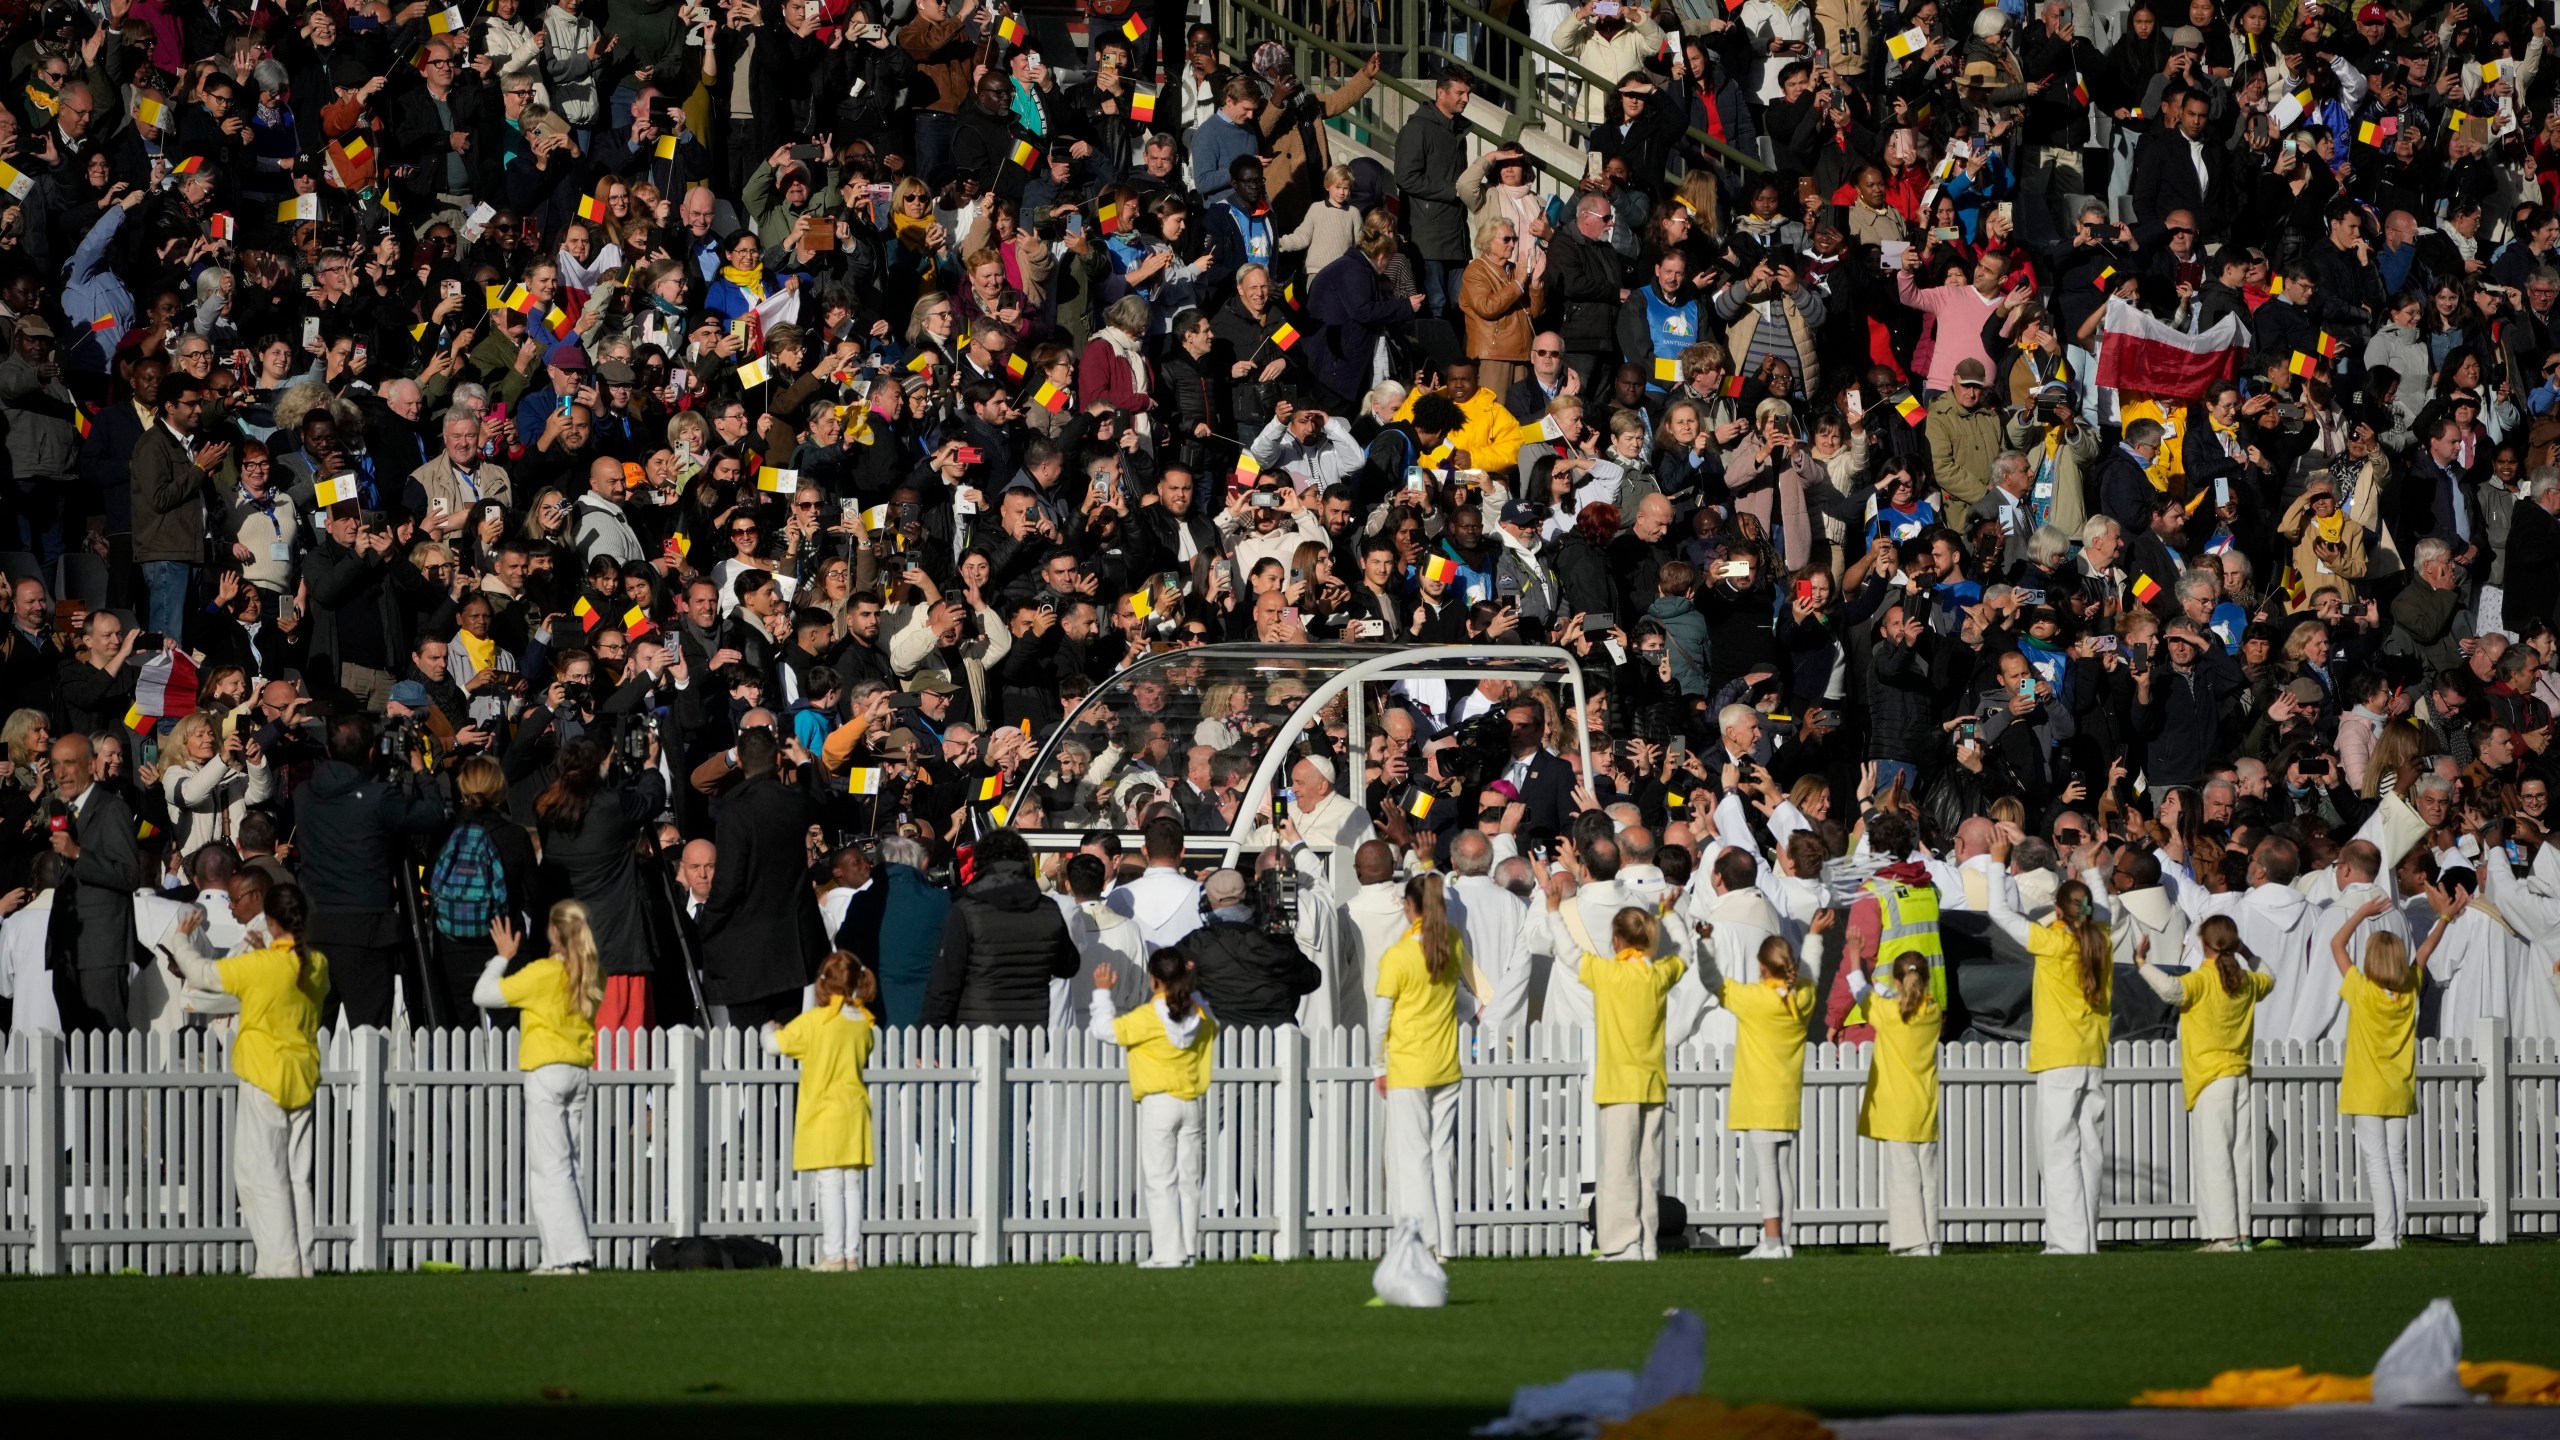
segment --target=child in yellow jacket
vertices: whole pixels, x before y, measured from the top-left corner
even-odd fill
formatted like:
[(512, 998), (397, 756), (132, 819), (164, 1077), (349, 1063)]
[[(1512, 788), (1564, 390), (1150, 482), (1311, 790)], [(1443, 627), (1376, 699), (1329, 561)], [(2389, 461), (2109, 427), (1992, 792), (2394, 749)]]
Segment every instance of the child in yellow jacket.
[(1098, 964), (1093, 972), (1089, 1032), (1094, 1039), (1127, 1051), (1131, 1088), (1139, 1108), (1141, 1131), (1140, 1166), (1143, 1199), (1150, 1231), (1150, 1251), (1141, 1268), (1184, 1268), (1196, 1263), (1204, 1168), (1205, 1094), (1213, 1079), (1213, 1046), (1219, 1028), (1197, 995), (1196, 971), (1180, 949), (1159, 950), (1147, 963), (1153, 993), (1148, 1005), (1115, 1017), (1111, 987), (1118, 976), (1110, 963)]
[[(1805, 966), (1799, 968), (1793, 948), (1777, 935), (1764, 940), (1756, 957), (1760, 975), (1752, 982), (1724, 978), (1718, 999), (1734, 1015), (1738, 1028), (1726, 1123), (1728, 1131), (1747, 1134), (1763, 1213), (1764, 1239), (1742, 1258), (1765, 1260), (1792, 1258), (1792, 1248), (1785, 1238), (1795, 1190), (1795, 1137), (1800, 1125), (1804, 1046), (1814, 1006), (1823, 935), (1832, 923), (1833, 911), (1819, 911), (1808, 928)], [(1711, 938), (1711, 926), (1701, 925), (1701, 938)]]
[(2231, 917), (2207, 917), (2196, 934), (2206, 962), (2175, 979), (2150, 966), (2148, 936), (2136, 941), (2137, 974), (2157, 996), (2178, 1008), (2183, 1087), (2189, 1122), (2198, 1231), (2206, 1251), (2231, 1252), (2247, 1249), (2250, 1227), (2249, 1178), (2259, 1167), (2260, 1138), (2252, 1091), (2255, 1008), (2273, 989), (2273, 976), (2256, 964)]
[(1928, 956), (1906, 952), (1895, 960), (1888, 976), (1872, 985), (1858, 969), (1848, 969), (1844, 976), (1854, 1001), (1864, 1001), (1875, 1030), (1857, 1132), (1878, 1142), (1883, 1153), (1888, 1245), (1892, 1254), (1904, 1256), (1935, 1256), (1940, 1253), (1939, 1222), (1940, 1175), (1938, 1159), (1939, 1120), (1937, 1055), (1944, 1015), (1931, 993)]
[(2379, 931), (2368, 937), (2360, 967), (2347, 955), (2347, 938), (2391, 903), (2380, 896), (2365, 903), (2332, 935), (2331, 956), (2341, 976), (2340, 993), (2348, 1017), (2337, 1111), (2352, 1123), (2375, 1221), (2375, 1236), (2366, 1250), (2397, 1250), (2405, 1230), (2409, 1119), (2415, 1108), (2416, 1019), (2425, 968), (2450, 923), (2468, 908), (2469, 891), (2449, 900), (2431, 884), (2427, 889), (2439, 916), (2413, 961), (2401, 936)]
[(815, 982), (817, 1005), (785, 1026), (765, 1025), (763, 1038), (768, 1051), (800, 1061), (793, 1147), (795, 1171), (813, 1176), (820, 1222), (820, 1257), (813, 1270), (839, 1274), (860, 1270), (867, 1171), (876, 1162), (871, 1103), (863, 1072), (876, 1041), (876, 1023), (870, 1009), (877, 999), (877, 976), (850, 953), (837, 951), (823, 960)]
[(1656, 956), (1661, 930), (1652, 912), (1629, 906), (1616, 913), (1610, 930), (1615, 956), (1583, 955), (1578, 975), (1593, 997), (1595, 1036), (1593, 1099), (1597, 1107), (1599, 1148), (1593, 1217), (1599, 1260), (1651, 1260), (1657, 1255), (1658, 1201), (1662, 1177), (1663, 1106), (1667, 1097), (1666, 1026), (1668, 995), (1687, 970), (1679, 955)]

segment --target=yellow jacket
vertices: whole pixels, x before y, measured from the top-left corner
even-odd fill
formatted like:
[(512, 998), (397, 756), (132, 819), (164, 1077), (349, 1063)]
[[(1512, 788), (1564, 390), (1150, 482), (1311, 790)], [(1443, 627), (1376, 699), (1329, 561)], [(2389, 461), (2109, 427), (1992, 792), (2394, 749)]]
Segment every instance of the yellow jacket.
[(1860, 1135), (1881, 1141), (1928, 1144), (1939, 1139), (1938, 1048), (1945, 1013), (1933, 999), (1924, 998), (1920, 1009), (1907, 1021), (1889, 983), (1871, 992), (1867, 1012), (1875, 1033), (1858, 1125)]
[(863, 1073), (877, 1036), (873, 1018), (858, 1004), (838, 1000), (803, 1013), (775, 1035), (775, 1050), (801, 1062), (794, 1131), (794, 1170), (870, 1167), (875, 1160), (871, 1105)]
[[(1481, 387), (1465, 402), (1456, 402), (1467, 418), (1464, 424), (1447, 438), (1446, 446), (1466, 452), (1473, 468), (1497, 473), (1516, 469), (1520, 447), (1538, 435), (1540, 422), (1524, 425), (1512, 418), (1492, 391)], [(1393, 418), (1409, 422), (1415, 402), (1425, 393), (1441, 393), (1417, 389), (1409, 394)]]
[(2340, 1115), (2409, 1116), (2414, 1110), (2415, 1025), (2418, 994), (2423, 990), (2423, 970), (2413, 966), (2412, 982), (2406, 992), (2394, 993), (2374, 984), (2356, 969), (2343, 974), (2339, 991), (2349, 1016), (2337, 1108)]
[(327, 959), (311, 951), (307, 971), (290, 946), (274, 944), (218, 963), (223, 991), (241, 999), (239, 1027), (232, 1049), (232, 1071), (241, 1081), (267, 1093), (284, 1111), (298, 1110), (312, 1103), (321, 1071), (316, 1041), (321, 1009), (329, 989)]
[(1426, 1088), (1455, 1082), (1461, 1078), (1457, 994), (1466, 962), (1463, 938), (1452, 936), (1460, 960), (1442, 980), (1431, 979), (1416, 926), (1381, 957), (1376, 984), (1376, 996), (1393, 1004), (1383, 1039), (1385, 1074), (1387, 1088)]
[(2032, 1016), (2027, 1069), (2032, 1073), (2073, 1066), (2103, 1067), (2107, 1059), (2113, 975), (2111, 947), (2102, 947), (2109, 958), (2097, 1007), (2091, 1007), (2081, 991), (2078, 941), (2069, 930), (2051, 922), (2030, 927), (2027, 946), (2033, 959)]
[(591, 1017), (583, 1013), (573, 1001), (566, 967), (554, 957), (533, 962), (499, 982), (507, 1003), (519, 1010), (520, 1019), (519, 1067), (526, 1072), (552, 1064), (566, 1064), (584, 1068), (593, 1068), (595, 1028)]
[(1676, 955), (1657, 958), (1629, 948), (1610, 958), (1585, 953), (1578, 974), (1593, 996), (1595, 1030), (1593, 1102), (1602, 1105), (1633, 1103), (1659, 1104), (1667, 1100), (1666, 1045), (1667, 996), (1685, 973), (1685, 961)]
[(1738, 1035), (1726, 1126), (1727, 1130), (1799, 1130), (1806, 1029), (1816, 998), (1811, 984), (1780, 985), (1772, 980), (1748, 984), (1727, 978), (1719, 999), (1738, 1021)]
[(1197, 1025), (1186, 1045), (1177, 1045), (1166, 1031), (1164, 1016), (1153, 1000), (1113, 1020), (1113, 1038), (1127, 1053), (1132, 1097), (1140, 1100), (1161, 1092), (1186, 1100), (1199, 1099), (1212, 1084), (1214, 1043), (1219, 1027), (1203, 1006), (1196, 1009)]
[(2244, 986), (2236, 996), (2225, 989), (2214, 966), (2207, 963), (2180, 977), (2180, 1042), (2182, 1077), (2186, 1107), (2192, 1111), (2201, 1093), (2218, 1079), (2251, 1074), (2256, 1005), (2270, 993), (2275, 980), (2266, 971), (2244, 971)]

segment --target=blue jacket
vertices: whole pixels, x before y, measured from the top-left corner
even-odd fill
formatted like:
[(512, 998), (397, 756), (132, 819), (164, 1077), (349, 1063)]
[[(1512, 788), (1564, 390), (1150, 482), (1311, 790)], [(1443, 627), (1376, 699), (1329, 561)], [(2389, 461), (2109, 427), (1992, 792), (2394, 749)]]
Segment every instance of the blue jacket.
[[(65, 356), (71, 368), (104, 373), (130, 323), (135, 308), (131, 292), (109, 263), (108, 253), (127, 213), (125, 206), (110, 206), (79, 244), (68, 266), (60, 299), (74, 336)], [(103, 332), (89, 328), (102, 317), (115, 322)]]
[(943, 933), (952, 902), (951, 892), (932, 884), (923, 874), (906, 865), (888, 864), (880, 868), (874, 881), (886, 889), (878, 931), (867, 953), (858, 947), (856, 953), (873, 963), (878, 973), (883, 1017), (886, 1024), (911, 1026), (921, 1023), (927, 986), (941, 948)]

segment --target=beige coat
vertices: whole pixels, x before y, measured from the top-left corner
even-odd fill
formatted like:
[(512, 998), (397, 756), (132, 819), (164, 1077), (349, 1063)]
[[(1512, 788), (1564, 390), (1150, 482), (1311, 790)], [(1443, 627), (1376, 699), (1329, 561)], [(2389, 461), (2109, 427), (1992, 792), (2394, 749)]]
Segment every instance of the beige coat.
[[(1257, 123), (1271, 159), (1264, 172), (1272, 212), (1284, 229), (1293, 229), (1303, 213), (1322, 193), (1322, 173), (1332, 163), (1323, 125), (1300, 127), (1285, 124), (1285, 109), (1265, 104)], [(1322, 106), (1325, 119), (1337, 118), (1367, 95), (1376, 78), (1365, 71), (1354, 73), (1344, 84), (1329, 92), (1310, 91)], [(1306, 141), (1308, 133), (1315, 137), (1312, 147)]]
[(2289, 544), (2290, 562), (2303, 587), (2304, 604), (2322, 590), (2335, 590), (2351, 601), (2354, 597), (2354, 582), (2365, 576), (2369, 568), (2364, 527), (2341, 511), (2337, 516), (2338, 540), (2324, 546), (2312, 510), (2313, 493), (2307, 492), (2294, 500), (2281, 519), (2279, 530)]

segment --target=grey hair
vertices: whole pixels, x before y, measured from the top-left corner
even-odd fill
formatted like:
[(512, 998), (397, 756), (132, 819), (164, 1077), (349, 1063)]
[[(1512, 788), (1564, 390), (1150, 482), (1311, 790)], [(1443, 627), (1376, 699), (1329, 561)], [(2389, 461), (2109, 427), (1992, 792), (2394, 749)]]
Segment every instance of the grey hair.
[(252, 80), (258, 90), (282, 93), (290, 91), (291, 85), (290, 73), (284, 65), (277, 60), (270, 58), (260, 62), (253, 71)]
[(2124, 428), (2123, 443), (2128, 446), (2162, 443), (2165, 439), (2166, 431), (2161, 422), (2147, 418), (2133, 420)]
[(223, 283), (229, 276), (229, 272), (220, 266), (211, 266), (199, 273), (195, 286), (195, 301), (200, 304), (220, 293)]
[(2450, 798), (2455, 782), (2441, 774), (2430, 774), (2420, 775), (2413, 787), (2413, 792), (2418, 793), (2438, 794)]
[(2411, 559), (2411, 567), (2416, 570), (2436, 561), (2449, 560), (2451, 552), (2448, 543), (2441, 538), (2429, 537), (2420, 540), (2415, 547)]
[(904, 836), (894, 836), (883, 839), (878, 845), (881, 862), (904, 865), (922, 872), (929, 866), (929, 855), (921, 841)]
[(2038, 836), (2028, 836), (2021, 839), (2012, 849), (2011, 858), (2014, 867), (2021, 873), (2040, 870), (2047, 871), (2054, 870), (2059, 859), (2053, 844)]
[(2560, 489), (2560, 466), (2534, 466), (2527, 474), (2524, 494), (2529, 498), (2537, 498), (2556, 489)]
[(1152, 313), (1149, 303), (1142, 297), (1133, 293), (1115, 300), (1105, 309), (1103, 317), (1105, 324), (1136, 337), (1144, 337), (1149, 327)]
[(2015, 450), (2002, 451), (1994, 460), (1992, 468), (1996, 483), (1997, 477), (2004, 472), (2014, 471), (2023, 473), (2030, 470), (2032, 462), (2026, 452)]
[(1459, 833), (1451, 843), (1450, 860), (1452, 870), (1461, 877), (1479, 877), (1488, 875), (1492, 867), (1492, 847), (1480, 830), (1467, 830)]
[[(2114, 518), (2104, 515), (2095, 515), (2088, 518), (2081, 527), (2080, 542), (2085, 546), (2114, 535), (2121, 533), (2122, 527)], [(2136, 424), (2150, 423), (2137, 420)]]
[(2048, 524), (2039, 527), (2028, 539), (2028, 554), (2031, 561), (2040, 568), (2050, 569), (2068, 557), (2071, 550), (2070, 538), (2058, 527)]
[(1971, 28), (1974, 38), (1987, 39), (1997, 37), (2005, 31), (2008, 17), (1995, 6), (1989, 6), (1976, 13)]
[(2175, 585), (2181, 600), (2191, 593), (2218, 597), (2223, 587), (2222, 578), (2217, 572), (2203, 569), (2191, 569), (2181, 573)]

